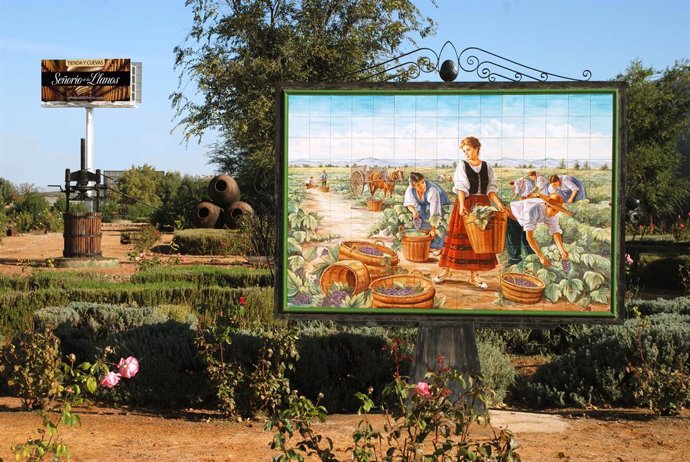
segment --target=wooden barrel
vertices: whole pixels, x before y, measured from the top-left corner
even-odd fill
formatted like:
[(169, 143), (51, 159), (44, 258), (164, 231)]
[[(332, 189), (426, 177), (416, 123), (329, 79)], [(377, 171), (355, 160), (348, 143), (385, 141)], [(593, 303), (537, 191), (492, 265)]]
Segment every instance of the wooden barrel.
[(63, 256), (67, 258), (93, 258), (102, 256), (101, 243), (102, 234), (101, 227), (101, 214), (97, 212), (71, 212), (63, 214), (64, 226), (64, 233), (63, 231), (64, 243)]
[(362, 262), (355, 260), (342, 260), (332, 264), (325, 269), (320, 278), (320, 285), (324, 294), (327, 294), (333, 283), (340, 282), (353, 288), (353, 296), (369, 288), (370, 280), (368, 271)]

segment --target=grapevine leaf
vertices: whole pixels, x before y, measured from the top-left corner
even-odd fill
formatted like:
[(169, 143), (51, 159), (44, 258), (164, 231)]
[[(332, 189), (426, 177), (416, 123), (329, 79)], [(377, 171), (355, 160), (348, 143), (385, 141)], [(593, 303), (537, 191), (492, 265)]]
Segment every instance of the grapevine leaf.
[(596, 272), (590, 271), (584, 272), (583, 279), (587, 285), (590, 290), (594, 290), (600, 287), (605, 283), (606, 279), (602, 274)]
[(610, 295), (610, 291), (607, 287), (602, 287), (598, 289), (591, 292), (590, 296), (593, 301), (603, 304), (607, 304)]
[(578, 299), (576, 303), (578, 305), (586, 308), (587, 307), (591, 304), (591, 298), (587, 296), (583, 296)]
[(584, 287), (582, 281), (578, 279), (574, 279), (570, 280), (564, 280), (561, 288), (563, 295), (567, 298), (569, 302), (574, 303), (575, 301), (581, 293)]
[(313, 247), (309, 249), (304, 253), (304, 261), (309, 262), (313, 261), (316, 257), (317, 253), (317, 247)]
[(303, 231), (297, 231), (293, 232), (292, 236), (297, 242), (297, 243), (301, 244), (305, 242), (307, 237), (307, 233)]
[(293, 237), (289, 237), (287, 240), (288, 246), (288, 253), (291, 254), (301, 254), (302, 252), (302, 248), (298, 241)]
[(544, 295), (547, 299), (553, 303), (555, 303), (562, 297), (561, 289), (558, 284), (546, 284)]
[(305, 262), (304, 258), (300, 255), (293, 255), (288, 258), (288, 266), (292, 271), (296, 271), (300, 267), (304, 266)]
[(556, 275), (552, 273), (552, 272), (545, 268), (542, 268), (536, 272), (536, 276), (546, 285), (547, 285), (555, 281), (556, 277)]

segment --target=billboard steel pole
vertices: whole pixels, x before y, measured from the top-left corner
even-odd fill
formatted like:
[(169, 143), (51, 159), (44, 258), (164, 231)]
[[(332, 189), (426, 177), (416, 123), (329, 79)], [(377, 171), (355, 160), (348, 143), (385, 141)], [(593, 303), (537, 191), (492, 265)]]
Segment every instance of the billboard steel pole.
[[(95, 173), (94, 166), (95, 166), (94, 159), (94, 152), (93, 148), (94, 144), (94, 136), (93, 107), (86, 107), (86, 120), (85, 151), (85, 164), (83, 168), (92, 173)], [(88, 208), (90, 212), (94, 211), (93, 203), (91, 200), (88, 204)], [(86, 194), (91, 198), (93, 191), (89, 190)], [(89, 186), (93, 186), (93, 182), (89, 182)]]

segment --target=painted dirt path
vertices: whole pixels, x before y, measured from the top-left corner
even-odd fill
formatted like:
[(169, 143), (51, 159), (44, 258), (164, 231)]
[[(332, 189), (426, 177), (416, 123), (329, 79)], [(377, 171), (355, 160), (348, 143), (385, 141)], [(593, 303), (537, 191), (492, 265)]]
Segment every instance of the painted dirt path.
[[(317, 247), (326, 245), (331, 246), (345, 240), (359, 240), (380, 241), (390, 248), (393, 242), (393, 237), (378, 234), (368, 239), (369, 229), (381, 218), (381, 212), (368, 211), (364, 206), (353, 206), (352, 202), (336, 192), (324, 192), (312, 189), (302, 204), (307, 210), (317, 212), (324, 217), (318, 228), (319, 233), (340, 234), (339, 238), (315, 244)], [(571, 311), (582, 311), (582, 308), (565, 303), (557, 303), (543, 302), (532, 305), (514, 304), (499, 306), (493, 304), (500, 288), (501, 256), (499, 256), (499, 266), (493, 270), (480, 273), (480, 278), (488, 285), (488, 289), (478, 289), (468, 283), (469, 271), (454, 271), (451, 279), (435, 285), (437, 296), (446, 297), (445, 307), (451, 309), (486, 309), (490, 310)], [(399, 251), (400, 267), (413, 271), (420, 271), (433, 277), (439, 273), (438, 257), (431, 255), (426, 263), (409, 262)], [(594, 304), (592, 309), (599, 311), (608, 311), (608, 306)]]

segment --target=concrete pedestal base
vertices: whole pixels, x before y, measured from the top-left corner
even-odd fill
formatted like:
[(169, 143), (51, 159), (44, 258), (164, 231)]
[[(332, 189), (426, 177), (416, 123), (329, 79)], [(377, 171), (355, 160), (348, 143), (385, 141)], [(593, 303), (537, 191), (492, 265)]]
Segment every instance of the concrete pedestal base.
[(60, 268), (90, 268), (88, 267), (107, 268), (119, 266), (119, 259), (103, 257), (91, 258), (72, 258), (60, 257), (54, 259), (53, 262), (54, 266)]

